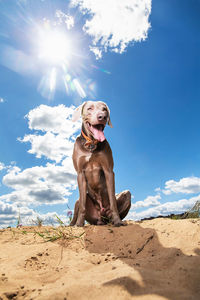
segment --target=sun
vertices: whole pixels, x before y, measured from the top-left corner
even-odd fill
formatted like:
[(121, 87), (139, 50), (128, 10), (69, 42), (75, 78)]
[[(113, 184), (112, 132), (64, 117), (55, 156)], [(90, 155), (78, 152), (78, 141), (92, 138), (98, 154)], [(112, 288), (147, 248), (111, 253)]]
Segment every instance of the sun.
[(69, 62), (72, 53), (71, 44), (70, 38), (64, 33), (60, 31), (56, 30), (50, 30), (46, 31), (40, 32), (40, 35), (38, 49), (38, 54), (39, 58), (49, 64), (54, 65), (61, 65), (65, 63)]
[(40, 74), (41, 78), (38, 86), (38, 90), (41, 95), (49, 100), (53, 100), (55, 95), (56, 90), (63, 91), (68, 95), (78, 94), (82, 98), (86, 98), (86, 89), (88, 88), (93, 94), (94, 86), (90, 80), (87, 81), (87, 85), (83, 83), (84, 77), (82, 69), (84, 69), (82, 60), (83, 56), (80, 52), (80, 41), (75, 33), (74, 35), (63, 27), (50, 24), (50, 21), (45, 21), (43, 25), (36, 28), (36, 35), (33, 35), (34, 39), (34, 54), (36, 61), (40, 67)]

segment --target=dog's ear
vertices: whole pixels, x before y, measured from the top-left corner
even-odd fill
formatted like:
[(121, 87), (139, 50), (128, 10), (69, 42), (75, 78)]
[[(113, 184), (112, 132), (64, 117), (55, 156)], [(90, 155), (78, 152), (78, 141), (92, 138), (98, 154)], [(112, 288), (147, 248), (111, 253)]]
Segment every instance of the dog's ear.
[(113, 128), (113, 126), (110, 119), (110, 110), (108, 106), (106, 105), (108, 113), (108, 117), (107, 122), (110, 127)]
[(111, 122), (110, 117), (109, 117), (108, 121), (108, 125), (112, 128), (113, 128), (113, 126)]
[(76, 108), (72, 116), (72, 122), (76, 122), (81, 116), (83, 107), (85, 103), (86, 102), (83, 103)]

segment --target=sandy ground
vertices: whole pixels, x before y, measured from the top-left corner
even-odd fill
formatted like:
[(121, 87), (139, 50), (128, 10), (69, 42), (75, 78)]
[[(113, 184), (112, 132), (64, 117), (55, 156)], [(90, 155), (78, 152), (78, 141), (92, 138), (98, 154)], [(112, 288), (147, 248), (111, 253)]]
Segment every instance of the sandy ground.
[[(92, 299), (99, 300), (108, 299), (127, 299), (149, 300), (154, 299), (187, 300), (200, 299), (200, 220), (195, 219), (183, 220), (173, 220), (161, 218), (149, 221), (137, 222), (128, 221), (128, 226), (117, 228), (110, 226), (92, 226), (88, 225), (83, 228), (72, 228), (66, 227), (55, 230), (50, 227), (28, 227), (4, 229), (0, 230), (0, 299), (53, 299), (57, 300)], [(64, 238), (53, 241), (44, 242), (44, 236), (58, 236), (59, 229)], [(45, 234), (42, 238), (39, 234)], [(73, 237), (82, 235), (81, 237)]]

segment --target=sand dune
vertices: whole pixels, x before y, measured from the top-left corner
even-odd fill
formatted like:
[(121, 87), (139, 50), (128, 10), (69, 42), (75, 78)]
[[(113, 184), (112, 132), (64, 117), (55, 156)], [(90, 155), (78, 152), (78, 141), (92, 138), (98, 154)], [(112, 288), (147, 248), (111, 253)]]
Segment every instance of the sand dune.
[[(42, 235), (56, 236), (58, 231), (49, 227), (28, 227), (4, 229), (0, 230), (0, 299), (53, 299), (57, 300), (92, 299), (99, 300), (106, 299), (142, 299), (149, 300), (153, 299), (186, 300), (200, 299), (200, 219), (174, 220), (159, 218), (151, 221), (135, 222), (129, 221), (127, 226), (117, 228), (110, 226), (94, 226), (88, 225), (83, 228), (61, 228), (60, 230), (64, 238), (54, 241), (44, 242)], [(73, 235), (82, 237), (73, 239)]]

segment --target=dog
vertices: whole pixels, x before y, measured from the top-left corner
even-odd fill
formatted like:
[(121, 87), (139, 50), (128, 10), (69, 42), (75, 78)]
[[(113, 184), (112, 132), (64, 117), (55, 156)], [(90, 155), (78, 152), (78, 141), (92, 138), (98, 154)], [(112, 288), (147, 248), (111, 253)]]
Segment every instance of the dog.
[(112, 124), (110, 118), (110, 111), (106, 103), (99, 101), (88, 101), (77, 107), (73, 115), (72, 121), (77, 121), (82, 115), (82, 126), (81, 135), (76, 138), (72, 157), (74, 166), (77, 173), (77, 178), (80, 198), (75, 204), (74, 215), (70, 225), (73, 226), (84, 226), (85, 220), (91, 224), (96, 225), (104, 225), (111, 222), (115, 226), (120, 226), (125, 224), (121, 221), (127, 214), (131, 205), (131, 194), (129, 191), (125, 191), (115, 196), (115, 182), (113, 168), (114, 167), (112, 152), (109, 144), (104, 135), (104, 129), (107, 123), (112, 128)]

